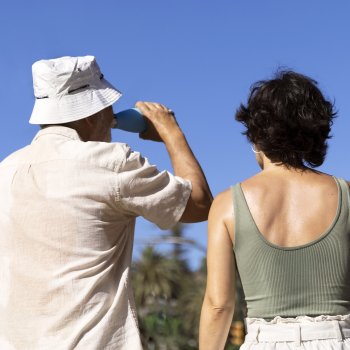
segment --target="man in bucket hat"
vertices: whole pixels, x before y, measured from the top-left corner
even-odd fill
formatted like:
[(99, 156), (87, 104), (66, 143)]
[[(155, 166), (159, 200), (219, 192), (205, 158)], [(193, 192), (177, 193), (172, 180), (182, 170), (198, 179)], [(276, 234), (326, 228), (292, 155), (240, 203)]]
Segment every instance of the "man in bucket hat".
[(126, 144), (111, 143), (111, 129), (114, 119), (112, 106), (122, 94), (104, 79), (94, 57), (81, 57), (66, 57), (36, 62), (33, 66), (35, 103), (30, 122), (42, 126), (30, 145), (10, 155), (0, 165), (0, 346), (1, 350), (18, 349), (116, 349), (139, 350), (141, 346), (130, 282), (130, 269), (135, 217), (142, 216), (164, 229), (170, 228), (178, 222), (196, 222), (206, 220), (212, 197), (203, 173), (171, 111), (161, 104), (142, 102), (136, 104), (147, 120), (148, 128), (141, 136), (145, 139), (165, 142), (175, 174), (159, 170)]

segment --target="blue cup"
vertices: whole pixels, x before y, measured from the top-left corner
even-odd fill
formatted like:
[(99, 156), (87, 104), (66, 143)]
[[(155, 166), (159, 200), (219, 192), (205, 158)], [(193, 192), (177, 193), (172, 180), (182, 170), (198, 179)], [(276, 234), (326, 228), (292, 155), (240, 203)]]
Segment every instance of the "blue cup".
[(116, 121), (115, 125), (116, 124), (114, 128), (120, 129), (125, 131), (137, 133), (141, 133), (145, 131), (147, 129), (147, 125), (146, 121), (138, 108), (131, 108), (114, 114)]

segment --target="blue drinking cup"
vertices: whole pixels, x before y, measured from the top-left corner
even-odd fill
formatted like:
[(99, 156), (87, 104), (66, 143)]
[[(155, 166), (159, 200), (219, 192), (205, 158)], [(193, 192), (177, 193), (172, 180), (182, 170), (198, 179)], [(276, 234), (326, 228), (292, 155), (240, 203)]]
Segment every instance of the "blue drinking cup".
[(131, 108), (114, 114), (116, 121), (114, 129), (115, 128), (120, 129), (125, 131), (137, 133), (141, 133), (145, 131), (147, 127), (147, 125), (146, 121), (138, 108)]

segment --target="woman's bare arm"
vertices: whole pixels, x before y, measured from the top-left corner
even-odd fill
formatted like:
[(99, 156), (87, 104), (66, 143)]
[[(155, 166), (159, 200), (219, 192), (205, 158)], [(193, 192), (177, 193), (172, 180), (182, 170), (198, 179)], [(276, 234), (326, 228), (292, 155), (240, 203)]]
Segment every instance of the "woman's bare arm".
[(200, 350), (217, 350), (224, 349), (225, 344), (233, 316), (235, 301), (235, 262), (232, 241), (232, 225), (229, 223), (233, 222), (232, 209), (232, 202), (230, 189), (215, 198), (209, 213), (208, 230), (208, 240), (207, 263), (208, 272), (207, 279), (207, 285), (200, 320), (200, 325), (199, 346)]

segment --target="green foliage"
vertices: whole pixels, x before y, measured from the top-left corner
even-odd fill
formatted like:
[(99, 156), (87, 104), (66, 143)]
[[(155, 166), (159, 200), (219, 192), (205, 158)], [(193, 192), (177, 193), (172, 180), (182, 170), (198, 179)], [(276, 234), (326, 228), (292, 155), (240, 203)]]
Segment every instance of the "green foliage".
[(240, 346), (235, 345), (231, 344), (227, 344), (229, 345), (226, 345), (225, 350), (239, 350)]
[[(144, 249), (140, 258), (133, 266), (133, 285), (143, 346), (145, 350), (189, 350), (198, 349), (198, 337), (200, 313), (204, 295), (206, 280), (206, 265), (204, 259), (201, 267), (196, 271), (191, 271), (186, 260), (183, 256), (184, 249), (181, 243), (183, 236), (183, 225), (178, 225), (170, 232), (170, 236), (162, 236), (167, 242), (171, 238), (177, 238), (172, 254), (164, 255), (150, 245)], [(239, 348), (231, 343), (229, 337), (225, 350), (235, 350)], [(238, 303), (238, 314), (240, 318), (243, 313), (239, 309)], [(238, 287), (238, 297), (242, 292)]]
[(162, 299), (169, 300), (175, 296), (181, 277), (181, 272), (178, 265), (158, 252), (152, 247), (147, 247), (143, 252), (140, 261), (136, 263), (134, 267), (135, 271), (133, 278), (134, 292), (137, 305), (144, 306), (158, 301)]

